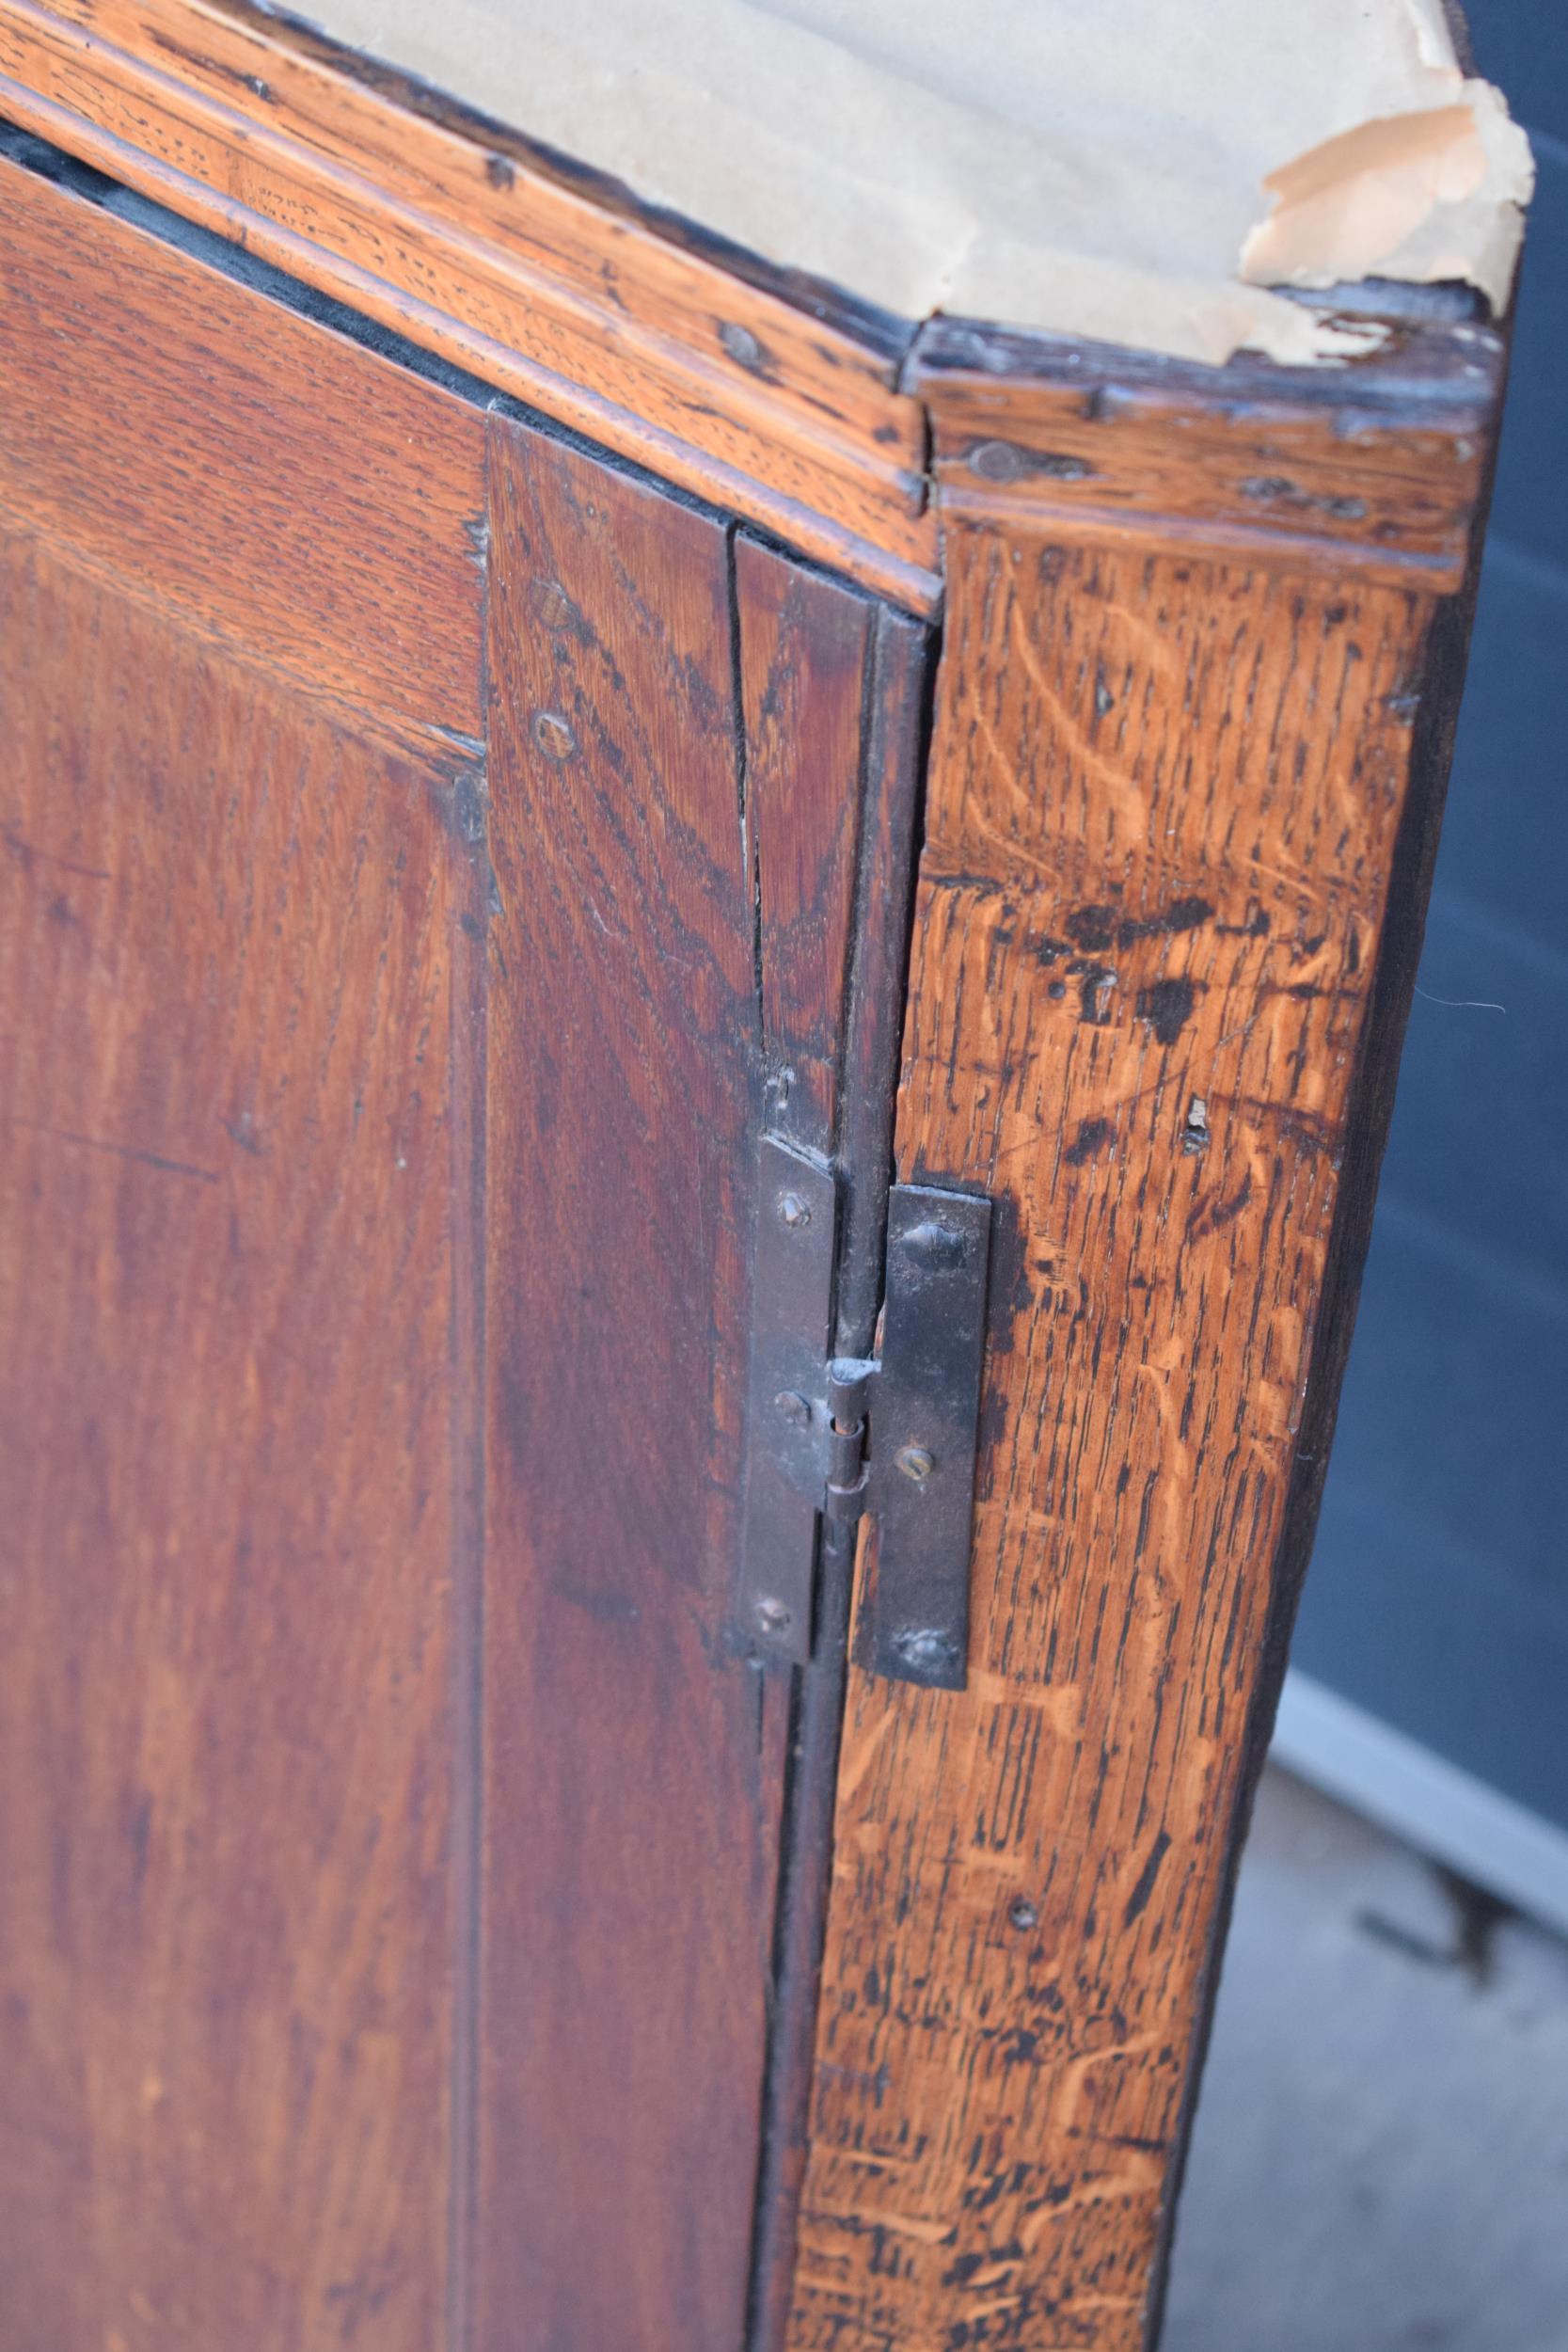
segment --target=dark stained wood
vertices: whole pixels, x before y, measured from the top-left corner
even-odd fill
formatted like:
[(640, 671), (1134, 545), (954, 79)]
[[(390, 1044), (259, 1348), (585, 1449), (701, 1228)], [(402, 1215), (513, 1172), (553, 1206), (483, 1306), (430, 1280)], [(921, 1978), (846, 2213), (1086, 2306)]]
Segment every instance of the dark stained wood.
[(849, 1673), (812, 2132), (789, 2344), (798, 2352), (1140, 2346), (1235, 1838), (1248, 1724), (1273, 1700), (1261, 1662), (1282, 1629), (1275, 1600), (1298, 1565), (1303, 1395), (1340, 1345), (1318, 1325), (1331, 1250), (1370, 1213), (1368, 1193), (1341, 1200), (1340, 1173), (1410, 783), (1429, 599), (1400, 589), (1113, 548), (1043, 547), (958, 525), (948, 534), (950, 624), (939, 690), (896, 1138), (901, 1175), (985, 1186), (999, 1200), (968, 1691), (940, 1695)]
[[(852, 959), (841, 1063), (834, 1153), (839, 1174), (841, 1240), (834, 1343), (839, 1353), (863, 1357), (873, 1348), (881, 1293), (884, 1232), (892, 1162), (893, 1089), (902, 1019), (917, 804), (910, 781), (920, 772), (927, 650), (924, 632), (885, 609), (874, 616), (865, 694)], [(854, 1529), (828, 1527), (819, 1542), (816, 1652), (801, 1679), (787, 1799), (776, 1957), (775, 2024), (770, 2049), (753, 2252), (750, 2352), (778, 2344), (792, 2294), (796, 2219), (806, 2156), (814, 2050), (856, 1544)]]
[(920, 405), (895, 388), (901, 342), (834, 319), (810, 290), (770, 291), (581, 180), (570, 183), (516, 138), (273, 15), (206, 0), (0, 0), (0, 113), (533, 405), (536, 408), (922, 611), (940, 596), (935, 524), (927, 509)]
[[(934, 470), (943, 513), (1019, 538), (1180, 550), (1195, 541), (1243, 563), (1273, 563), (1439, 591), (1458, 589), (1465, 574), (1477, 505), (1489, 461), (1505, 356), (1500, 333), (1465, 319), (1443, 319), (1444, 293), (1410, 289), (1403, 317), (1383, 322), (1386, 346), (1352, 365), (1290, 370), (1243, 353), (1217, 370), (1095, 344), (1009, 335), (937, 320), (923, 334), (910, 375), (932, 414)], [(1386, 289), (1383, 307), (1399, 309), (1399, 290)]]
[(758, 1678), (721, 1648), (745, 1339), (750, 1119), (756, 1063), (752, 911), (741, 842), (726, 532), (721, 524), (518, 426), (497, 425), (492, 451), (490, 1085), (485, 1770), (478, 2344), (659, 2342), (682, 2314), (687, 2342), (719, 2346), (738, 2337), (768, 1978), (777, 1791), (764, 1785)]
[(467, 965), (476, 894), (465, 746), (481, 715), (484, 421), (471, 409), (8, 161), (0, 252), (0, 1621), (9, 1700), (0, 1716), (0, 2340), (41, 2352), (207, 2352), (216, 2343), (427, 2348), (445, 2342), (462, 2116), (455, 2077), (467, 1958), (459, 1831), (467, 1812), (471, 1543), (475, 1044)]
[(0, 936), (6, 1016), (0, 1057), (0, 1618), (8, 1692), (0, 1718), (0, 2337), (22, 2352), (206, 2352), (217, 2343), (427, 2348), (440, 2341), (447, 2276), (451, 2055), (454, 1485), (451, 1420), (451, 944), (465, 888), (450, 773), (427, 753), (389, 754), (340, 711), (214, 649), (10, 530), (0, 536)]
[(741, 536), (735, 548), (736, 609), (740, 666), (746, 819), (755, 869), (761, 1006), (770, 1096), (769, 1114), (778, 1130), (824, 1153), (832, 1147), (855, 893), (863, 718), (875, 608), (845, 587)]
[[(28, 1677), (0, 1822), (16, 1899), (0, 1969), (14, 2025), (0, 2201), (31, 2249), (0, 2290), (0, 2320), (55, 2347), (210, 2344), (244, 2312), (271, 2345), (672, 2342), (735, 2347), (744, 2328), (770, 2031), (796, 2083), (808, 2027), (837, 1681), (766, 1677), (728, 1642), (756, 1132), (782, 1109), (820, 1152), (885, 1125), (899, 981), (923, 649), (920, 630), (692, 506), (429, 384), (198, 261), (114, 197), (7, 162), (8, 311), (0, 495), (10, 572), (3, 681), (13, 708), (11, 1173), (24, 1203), (7, 1226), (16, 1544), (10, 1631)], [(874, 1222), (882, 1171), (846, 1185), (856, 1230)]]
[[(767, 1126), (834, 1162), (841, 1215), (836, 1343), (846, 1353), (866, 1353), (874, 1337), (891, 1148), (892, 1095), (901, 1019), (927, 644), (917, 625), (740, 536), (735, 544), (735, 599), (748, 834), (756, 899)], [(803, 2162), (854, 1549), (852, 1530), (826, 1531), (818, 1547), (816, 1654), (803, 1675), (768, 1677), (768, 1706), (784, 1716), (784, 1800), (774, 1942), (772, 2026), (762, 2106), (747, 2345), (768, 2343), (791, 2291), (794, 2219)]]
[[(904, 1030), (898, 1172), (998, 1196), (969, 1690), (927, 1693), (847, 1670), (848, 1544), (822, 1544), (819, 1658), (804, 1677), (764, 1677), (730, 1635), (757, 1132), (777, 1122), (839, 1165), (847, 1210), (836, 1343), (873, 1342), (920, 720), (921, 632), (708, 510), (416, 377), (87, 199), (0, 161), (0, 881), (7, 884), (0, 1301), (0, 1620), (21, 1700), (0, 1726), (0, 2204), (24, 2251), (0, 2277), (0, 2336), (24, 2352), (198, 2352), (245, 2328), (273, 2345), (806, 2352), (1132, 2352), (1146, 2340), (1238, 1836), (1327, 1439), (1423, 895), (1449, 691), (1425, 675), (1472, 544), (1500, 375), (1490, 330), (1414, 319), (1388, 358), (1308, 387), (1246, 360), (1213, 372), (933, 326), (918, 355), (952, 583)], [(329, 53), (309, 34), (210, 0), (0, 0), (0, 106), (402, 329), (926, 611), (939, 598), (919, 413), (879, 349)]]
[(497, 421), (492, 460), (490, 1083), (484, 1899), (478, 2344), (678, 2343), (731, 2352), (742, 2335), (776, 1930), (776, 1879), (791, 1685), (735, 1654), (725, 1631), (734, 1575), (757, 1125), (786, 1065), (816, 1148), (828, 1149), (849, 949), (872, 610), (858, 595), (731, 537), (722, 523), (516, 425)]
[(479, 527), (483, 516), (483, 417), (469, 405), (393, 367), (0, 155), (0, 496), (9, 520), (65, 544), (189, 624), (392, 720), (477, 736), (481, 720), (474, 644)]

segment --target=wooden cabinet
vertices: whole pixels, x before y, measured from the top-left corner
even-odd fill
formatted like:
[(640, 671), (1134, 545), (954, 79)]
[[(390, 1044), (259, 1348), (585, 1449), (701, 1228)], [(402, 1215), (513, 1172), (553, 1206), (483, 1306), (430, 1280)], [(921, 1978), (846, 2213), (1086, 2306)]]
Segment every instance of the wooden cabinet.
[[(303, 36), (233, 18), (171, 79), (129, 10), (71, 75), (84, 24), (7, 1), (0, 223), (0, 776), (6, 1017), (0, 1049), (0, 1618), (8, 1670), (0, 1741), (0, 2335), (13, 2351), (871, 2352), (1143, 2343), (1241, 1829), (1309, 1534), (1420, 920), (1499, 365), (1486, 329), (1418, 323), (1348, 390), (933, 327), (907, 364), (637, 228), (625, 381), (610, 389), (584, 294), (553, 382), (457, 273), (408, 293), (275, 111), (245, 187), (213, 164), (234, 130), (211, 90), (259, 42), (282, 108), (330, 71)], [(768, 1444), (753, 1350), (765, 1138), (837, 1189), (835, 1349), (876, 1349), (890, 1180), (990, 1205), (968, 1625), (941, 1672), (878, 1651), (900, 1547), (806, 1502), (804, 1664), (773, 1655), (744, 1572), (748, 1479)], [(408, 115), (431, 183), (402, 247), (503, 266), (435, 175), (471, 134)], [(727, 361), (705, 418), (690, 355), (728, 285)], [(795, 429), (838, 341), (851, 356), (832, 428)], [(393, 101), (345, 81), (334, 131), (370, 167), (361, 117)], [(641, 294), (661, 316), (667, 374), (637, 355)], [(895, 1442), (871, 1398), (873, 1481)]]
[(757, 1122), (790, 1069), (789, 1132), (826, 1155), (835, 1136), (857, 895), (901, 888), (926, 644), (920, 628), (657, 485), (361, 346), (14, 159), (6, 184), (4, 664), (8, 915), (6, 1251), (9, 1708), (6, 1983), (16, 2003), (4, 2137), (11, 2341), (85, 2345), (123, 2305), (162, 2343), (216, 2344), (245, 2312), (255, 2344), (432, 2344), (460, 2296), (487, 2341), (609, 2342), (739, 2341), (760, 2123), (789, 1711), (787, 1682), (725, 1647), (737, 1520)]

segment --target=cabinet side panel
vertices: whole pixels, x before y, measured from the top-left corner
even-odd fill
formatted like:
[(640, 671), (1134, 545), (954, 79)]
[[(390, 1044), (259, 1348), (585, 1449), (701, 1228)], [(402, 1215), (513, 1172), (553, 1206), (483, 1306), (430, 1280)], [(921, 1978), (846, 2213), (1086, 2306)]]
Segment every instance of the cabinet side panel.
[(483, 1906), (479, 2091), (479, 2344), (482, 2347), (670, 2344), (733, 2352), (741, 2333), (768, 2015), (783, 1727), (758, 1671), (725, 1646), (736, 1532), (760, 1040), (754, 908), (744, 839), (729, 535), (723, 523), (529, 429), (497, 420), (492, 452), (490, 1070)]
[(0, 1718), (0, 2338), (22, 2352), (208, 2352), (218, 2344), (424, 2352), (444, 2341), (451, 2045), (451, 1587), (450, 1021), (451, 943), (463, 876), (450, 773), (361, 739), (351, 718), (233, 661), (29, 540), (0, 537), (0, 739), (4, 739), (0, 1082), (0, 1628), (8, 1692)]
[(789, 2342), (797, 2352), (929, 2352), (958, 2344), (1131, 2352), (1144, 2342), (1149, 2284), (1216, 1924), (1339, 1193), (1338, 1178), (1409, 778), (1426, 600), (1402, 589), (1295, 580), (1212, 562), (1013, 542), (958, 526), (950, 533), (950, 599), (915, 927), (896, 1150), (903, 1178), (987, 1187), (998, 1200), (968, 1690), (933, 1693), (849, 1673), (809, 2165)]

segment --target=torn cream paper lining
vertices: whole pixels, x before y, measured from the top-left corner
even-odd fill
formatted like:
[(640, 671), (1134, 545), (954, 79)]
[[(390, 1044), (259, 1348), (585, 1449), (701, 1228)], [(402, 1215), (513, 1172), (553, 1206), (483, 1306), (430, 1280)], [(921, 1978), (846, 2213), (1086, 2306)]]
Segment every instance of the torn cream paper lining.
[(1528, 143), (1493, 87), (1462, 75), (1439, 0), (305, 0), (322, 28), (624, 182), (639, 198), (911, 320), (942, 311), (1221, 362), (1243, 345), (1292, 363), (1348, 357), (1377, 331), (1323, 321), (1270, 286), (1323, 286), (1366, 276), (1468, 279), (1501, 308), (1512, 279), (1533, 174)]

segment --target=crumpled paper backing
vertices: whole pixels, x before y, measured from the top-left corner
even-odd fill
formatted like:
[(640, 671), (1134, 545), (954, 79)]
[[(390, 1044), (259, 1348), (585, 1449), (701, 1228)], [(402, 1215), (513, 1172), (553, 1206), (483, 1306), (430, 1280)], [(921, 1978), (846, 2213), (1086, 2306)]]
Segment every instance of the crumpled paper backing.
[(1376, 329), (1323, 318), (1271, 287), (1320, 287), (1369, 276), (1469, 280), (1498, 309), (1507, 299), (1533, 175), (1528, 144), (1494, 88), (1462, 75), (1438, 0), (314, 0), (313, 18), (328, 35), (409, 72), (781, 265), (809, 273), (909, 319), (941, 311), (1219, 362), (1243, 346), (1294, 363), (1339, 359), (1367, 347)]

